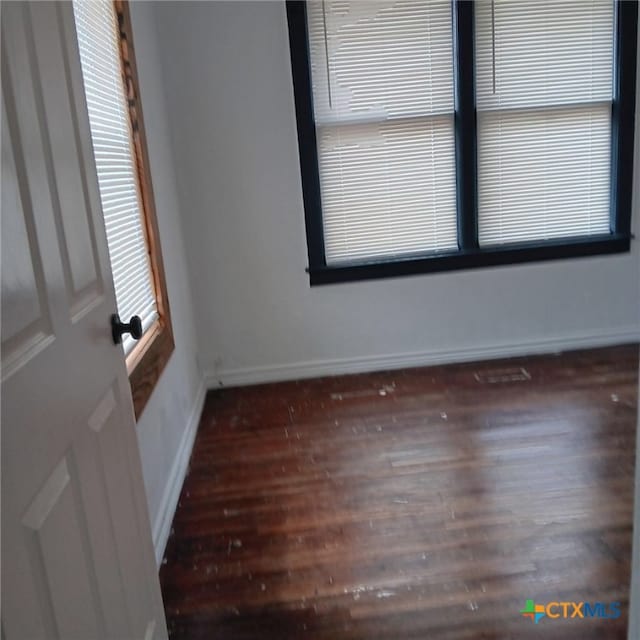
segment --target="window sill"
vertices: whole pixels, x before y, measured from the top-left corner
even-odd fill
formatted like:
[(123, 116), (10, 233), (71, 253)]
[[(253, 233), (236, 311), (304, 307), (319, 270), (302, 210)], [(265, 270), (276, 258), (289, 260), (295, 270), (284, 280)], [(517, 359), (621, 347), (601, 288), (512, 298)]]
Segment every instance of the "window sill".
[(171, 326), (158, 319), (149, 329), (127, 357), (126, 361), (133, 401), (136, 420), (140, 417), (174, 349), (174, 341)]
[(532, 262), (622, 253), (629, 251), (631, 237), (624, 235), (609, 234), (604, 236), (593, 236), (588, 238), (564, 239), (539, 243), (526, 243), (497, 247), (436, 253), (426, 256), (342, 264), (337, 266), (325, 266), (308, 269), (311, 286), (372, 279), (378, 279), (466, 269), (498, 266)]

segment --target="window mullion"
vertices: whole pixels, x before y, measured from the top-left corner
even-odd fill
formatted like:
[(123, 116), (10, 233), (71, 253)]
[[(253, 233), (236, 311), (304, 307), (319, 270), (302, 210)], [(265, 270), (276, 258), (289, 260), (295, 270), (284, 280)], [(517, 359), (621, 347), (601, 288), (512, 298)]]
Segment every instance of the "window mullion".
[(636, 50), (638, 15), (638, 4), (634, 2), (617, 1), (616, 6), (616, 24), (614, 62), (614, 85), (612, 110), (611, 203), (610, 223), (612, 233), (628, 236), (631, 232), (631, 214), (633, 183), (634, 125), (635, 110)]
[(473, 0), (453, 0), (454, 49), (455, 127), (456, 187), (457, 195), (458, 244), (461, 250), (478, 249), (477, 192), (476, 108), (475, 86), (474, 15)]

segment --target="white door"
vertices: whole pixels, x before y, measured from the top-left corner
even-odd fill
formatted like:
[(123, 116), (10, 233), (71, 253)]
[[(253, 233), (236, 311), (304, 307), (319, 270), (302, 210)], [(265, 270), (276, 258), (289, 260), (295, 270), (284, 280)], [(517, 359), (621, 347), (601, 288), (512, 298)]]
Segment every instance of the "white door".
[(91, 147), (71, 3), (1, 3), (2, 124), (2, 223), (1, 227), (2, 337), (2, 640), (116, 638), (120, 640), (167, 637), (144, 492), (131, 398), (122, 349), (111, 342), (109, 320), (116, 307)]

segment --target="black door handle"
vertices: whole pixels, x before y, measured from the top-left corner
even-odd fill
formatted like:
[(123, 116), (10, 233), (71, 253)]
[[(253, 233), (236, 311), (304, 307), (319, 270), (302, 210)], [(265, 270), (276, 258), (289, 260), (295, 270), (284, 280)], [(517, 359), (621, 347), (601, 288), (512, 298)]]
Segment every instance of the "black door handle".
[(122, 341), (122, 336), (127, 333), (129, 333), (133, 339), (137, 340), (141, 338), (143, 333), (142, 323), (140, 317), (136, 315), (132, 316), (129, 323), (122, 323), (118, 314), (116, 313), (111, 316), (112, 335), (114, 344), (120, 344)]

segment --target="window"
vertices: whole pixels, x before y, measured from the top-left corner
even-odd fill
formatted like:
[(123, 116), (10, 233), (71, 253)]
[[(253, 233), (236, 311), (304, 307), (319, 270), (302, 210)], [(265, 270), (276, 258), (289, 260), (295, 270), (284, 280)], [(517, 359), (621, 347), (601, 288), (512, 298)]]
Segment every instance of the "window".
[(140, 415), (157, 380), (173, 349), (173, 339), (148, 163), (142, 116), (138, 97), (137, 78), (127, 3), (113, 3), (108, 0), (74, 0), (74, 13), (93, 148), (118, 311), (122, 321), (127, 322), (134, 314), (141, 317), (144, 334), (137, 343), (128, 335), (124, 337), (123, 346), (130, 378), (136, 416)]
[(600, 0), (479, 0), (475, 2), (424, 1), (290, 0), (287, 5), (311, 283), (315, 284), (548, 259), (629, 251), (630, 234), (637, 23), (637, 3)]

